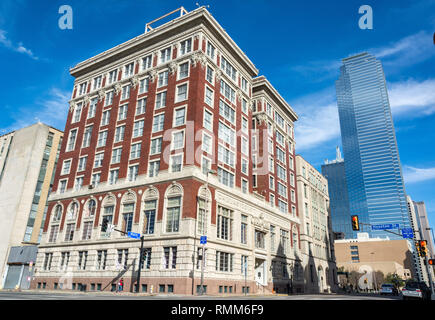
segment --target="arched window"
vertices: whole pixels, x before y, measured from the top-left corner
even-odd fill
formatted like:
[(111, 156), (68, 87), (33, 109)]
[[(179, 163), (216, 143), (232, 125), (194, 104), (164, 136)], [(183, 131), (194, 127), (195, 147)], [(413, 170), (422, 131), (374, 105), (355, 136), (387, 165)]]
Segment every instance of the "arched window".
[(197, 230), (198, 234), (202, 235), (206, 235), (207, 234), (207, 230), (211, 201), (211, 194), (209, 190), (204, 187), (199, 188), (198, 197), (197, 220)]
[(70, 220), (75, 220), (77, 216), (79, 208), (79, 206), (77, 202), (73, 202), (69, 207), (67, 214), (67, 219)]
[(95, 200), (94, 199), (90, 199), (92, 200), (89, 200), (87, 207), (88, 215), (88, 217), (94, 217), (96, 212), (97, 205)]
[(133, 191), (129, 191), (123, 196), (122, 201), (122, 205), (121, 209), (122, 215), (122, 225), (121, 227), (122, 231), (126, 232), (127, 233), (132, 231), (134, 214), (135, 208), (136, 199), (136, 195)]
[(166, 196), (166, 226), (165, 231), (169, 233), (174, 232), (179, 232), (179, 227), (181, 215), (182, 197), (182, 189), (180, 185), (174, 184), (168, 190)]
[(60, 222), (62, 216), (62, 212), (63, 210), (62, 205), (58, 204), (59, 205), (56, 205), (53, 211), (53, 215), (52, 220), (53, 223)]
[(158, 191), (154, 188), (149, 188), (144, 194), (143, 199), (144, 205), (144, 209), (143, 234), (154, 234), (155, 230), (155, 223), (157, 212), (158, 195)]
[[(108, 224), (112, 224), (114, 216), (115, 209), (116, 203), (116, 198), (114, 195), (110, 194), (103, 200), (100, 224), (101, 223), (102, 226), (107, 226)], [(101, 228), (101, 237), (104, 238), (109, 238), (110, 234), (109, 230)]]

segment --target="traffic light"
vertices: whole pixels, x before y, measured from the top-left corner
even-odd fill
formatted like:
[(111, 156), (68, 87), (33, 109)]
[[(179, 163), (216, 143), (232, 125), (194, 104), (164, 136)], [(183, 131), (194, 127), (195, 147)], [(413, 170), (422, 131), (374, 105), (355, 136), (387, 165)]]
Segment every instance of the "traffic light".
[(417, 252), (418, 256), (421, 256), (421, 250), (420, 243), (419, 241), (415, 241), (415, 245)]
[(428, 264), (434, 266), (435, 264), (435, 259), (429, 259), (428, 262)]
[(357, 215), (353, 215), (351, 218), (352, 226), (352, 230), (354, 231), (358, 231), (360, 230), (359, 225), (358, 217)]
[(108, 224), (108, 220), (105, 218), (103, 218), (101, 229), (101, 232), (107, 232)]
[(420, 252), (420, 256), (422, 257), (426, 257), (428, 253), (427, 245), (427, 241), (425, 240), (419, 240)]

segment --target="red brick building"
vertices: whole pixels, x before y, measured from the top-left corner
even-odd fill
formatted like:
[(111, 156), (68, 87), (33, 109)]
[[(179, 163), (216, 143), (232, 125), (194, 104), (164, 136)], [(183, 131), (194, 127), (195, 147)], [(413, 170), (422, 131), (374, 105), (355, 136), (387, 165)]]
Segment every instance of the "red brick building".
[(207, 235), (204, 271), (204, 283), (207, 293), (231, 293), (300, 290), (303, 286), (302, 265), (297, 253), (300, 249), (300, 223), (297, 211), (293, 123), (298, 117), (265, 77), (259, 77), (255, 66), (204, 7), (200, 7), (171, 21), (81, 63), (70, 70), (75, 82), (62, 146), (49, 203), (46, 222), (37, 261), (33, 288), (66, 289), (113, 290), (117, 281), (122, 277), (127, 291), (133, 290), (136, 283), (140, 242), (116, 231), (110, 232), (102, 230), (103, 219), (117, 230), (139, 233), (145, 237), (144, 264), (141, 271), (140, 292), (196, 294), (201, 279), (200, 236)]

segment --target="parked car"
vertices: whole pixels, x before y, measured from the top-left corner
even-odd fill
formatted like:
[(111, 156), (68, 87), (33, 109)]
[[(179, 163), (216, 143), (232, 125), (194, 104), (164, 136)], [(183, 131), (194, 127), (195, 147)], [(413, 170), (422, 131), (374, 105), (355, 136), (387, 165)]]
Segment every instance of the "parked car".
[(425, 282), (409, 281), (402, 290), (402, 294), (403, 300), (413, 299), (417, 299), (430, 300), (431, 298), (431, 291), (429, 287), (427, 286)]
[(398, 295), (398, 293), (399, 293), (397, 289), (393, 284), (385, 283), (381, 285), (380, 294), (383, 295)]

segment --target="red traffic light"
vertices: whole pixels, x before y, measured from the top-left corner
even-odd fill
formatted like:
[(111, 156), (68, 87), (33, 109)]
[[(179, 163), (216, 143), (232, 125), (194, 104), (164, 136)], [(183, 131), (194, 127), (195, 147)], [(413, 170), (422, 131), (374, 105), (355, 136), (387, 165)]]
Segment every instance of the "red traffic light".
[(357, 215), (353, 215), (351, 218), (352, 226), (352, 230), (354, 231), (358, 231), (360, 230), (359, 226), (359, 222), (358, 217)]
[(428, 262), (429, 265), (435, 265), (435, 259), (429, 259)]

